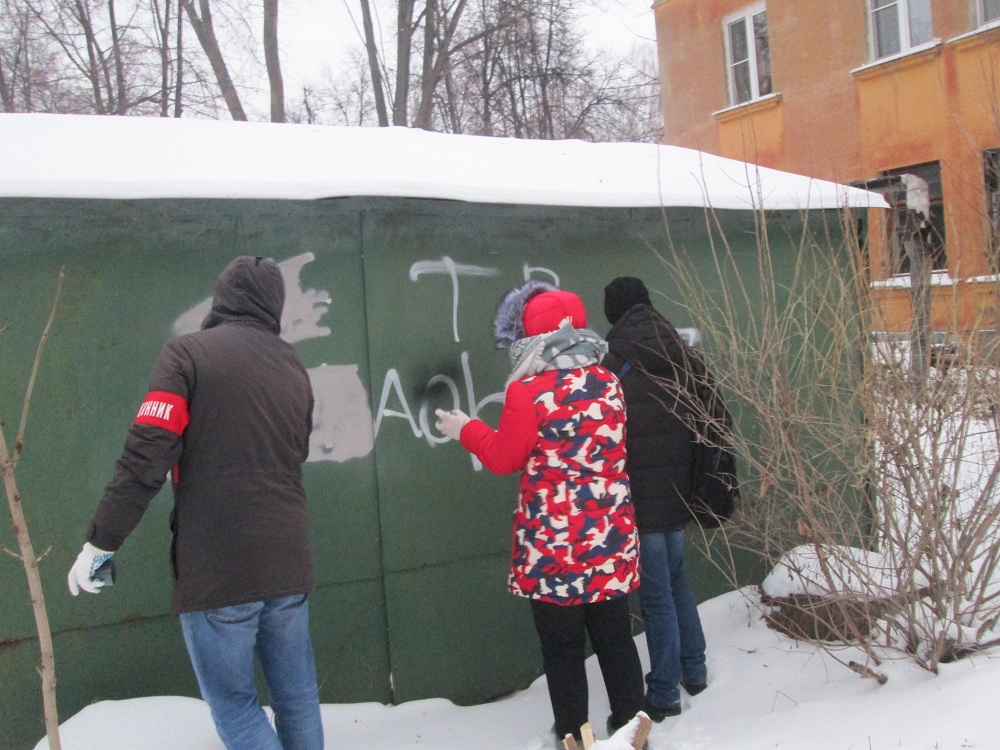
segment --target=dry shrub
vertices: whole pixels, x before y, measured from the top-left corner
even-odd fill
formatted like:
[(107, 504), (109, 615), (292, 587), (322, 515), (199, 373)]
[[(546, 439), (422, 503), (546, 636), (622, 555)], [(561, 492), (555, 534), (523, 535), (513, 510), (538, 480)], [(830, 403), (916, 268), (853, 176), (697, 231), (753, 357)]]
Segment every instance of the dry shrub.
[[(861, 647), (871, 664), (900, 654), (935, 672), (939, 663), (990, 643), (1000, 615), (997, 481), (998, 469), (996, 406), (1000, 397), (996, 372), (969, 344), (948, 352), (922, 377), (911, 364), (908, 344), (877, 333), (885, 329), (873, 302), (858, 235), (858, 216), (846, 211), (837, 222), (824, 215), (760, 214), (749, 250), (745, 238), (726, 238), (718, 213), (706, 211), (706, 227), (713, 244), (708, 260), (672, 243), (666, 213), (667, 243), (661, 259), (681, 289), (680, 305), (702, 333), (706, 358), (737, 420), (734, 439), (741, 465), (742, 505), (736, 517), (712, 538), (713, 560), (735, 561), (749, 550), (772, 572), (765, 585), (765, 611), (788, 632), (817, 641), (836, 657), (837, 641)], [(939, 338), (963, 341), (962, 331), (937, 331)], [(740, 570), (729, 569), (734, 585), (742, 580)]]

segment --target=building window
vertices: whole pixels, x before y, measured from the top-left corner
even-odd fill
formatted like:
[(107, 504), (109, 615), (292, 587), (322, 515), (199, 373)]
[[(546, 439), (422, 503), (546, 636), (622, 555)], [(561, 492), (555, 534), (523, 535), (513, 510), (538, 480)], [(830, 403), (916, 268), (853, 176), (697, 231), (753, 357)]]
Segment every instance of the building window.
[[(921, 235), (932, 262), (932, 271), (947, 271), (945, 222), (940, 165), (935, 162), (886, 171), (881, 175), (889, 177), (907, 174), (913, 175), (925, 181), (928, 187), (930, 207), (929, 225), (924, 228)], [(901, 185), (885, 194), (892, 208), (889, 219), (889, 237), (891, 248), (892, 274), (910, 274), (910, 259), (904, 243), (912, 239), (915, 229), (909, 213), (905, 186)]]
[(981, 12), (982, 24), (987, 24), (996, 21), (1000, 21), (1000, 0), (981, 0)]
[(986, 202), (988, 225), (987, 250), (989, 266), (993, 273), (1000, 274), (1000, 149), (984, 151), (984, 169)]
[(730, 98), (730, 105), (738, 105), (767, 95), (772, 93), (767, 24), (765, 7), (762, 3), (737, 15), (728, 17), (724, 22)]
[[(931, 0), (869, 0), (871, 31), (875, 59), (881, 59), (902, 53), (932, 40), (931, 7)], [(998, 0), (982, 0), (993, 5)]]

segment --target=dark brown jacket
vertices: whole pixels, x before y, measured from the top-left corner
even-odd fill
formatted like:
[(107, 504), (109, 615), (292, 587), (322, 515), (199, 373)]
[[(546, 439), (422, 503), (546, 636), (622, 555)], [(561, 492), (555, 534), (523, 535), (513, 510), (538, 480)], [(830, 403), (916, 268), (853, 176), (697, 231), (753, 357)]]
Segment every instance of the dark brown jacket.
[(174, 338), (164, 345), (151, 376), (148, 395), (126, 439), (124, 451), (90, 525), (87, 539), (101, 550), (118, 550), (172, 470), (175, 507), (171, 515), (173, 588), (172, 611), (177, 614), (309, 592), (314, 582), (308, 535), (306, 500), (300, 469), (308, 454), (313, 399), (308, 375), (292, 347), (278, 337), (285, 292), (279, 268), (271, 261), (242, 256), (231, 263), (218, 278), (212, 310), (199, 332)]

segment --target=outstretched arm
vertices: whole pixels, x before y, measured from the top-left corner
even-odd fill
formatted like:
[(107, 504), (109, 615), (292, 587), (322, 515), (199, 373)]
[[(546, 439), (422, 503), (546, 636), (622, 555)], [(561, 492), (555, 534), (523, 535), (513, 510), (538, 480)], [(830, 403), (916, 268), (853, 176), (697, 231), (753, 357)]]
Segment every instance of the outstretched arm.
[(539, 424), (534, 402), (526, 386), (518, 380), (508, 386), (498, 428), (494, 430), (481, 420), (472, 420), (461, 430), (461, 444), (476, 456), (494, 474), (508, 474), (522, 469), (539, 440)]

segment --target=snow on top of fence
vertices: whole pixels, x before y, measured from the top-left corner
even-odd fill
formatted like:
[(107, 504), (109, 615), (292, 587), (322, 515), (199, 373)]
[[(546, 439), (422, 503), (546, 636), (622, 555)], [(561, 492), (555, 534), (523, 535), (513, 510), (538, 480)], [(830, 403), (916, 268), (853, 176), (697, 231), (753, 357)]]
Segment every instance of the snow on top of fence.
[(887, 207), (882, 198), (873, 193), (674, 146), (634, 143), (592, 143), (576, 140), (546, 141), (445, 134), (405, 128), (367, 128), (182, 119), (34, 114), (0, 114), (0, 140), (6, 147), (0, 178), (0, 197), (124, 198), (316, 199), (353, 196), (414, 197), (511, 204), (608, 207), (709, 206), (720, 209), (800, 210), (851, 207)]

